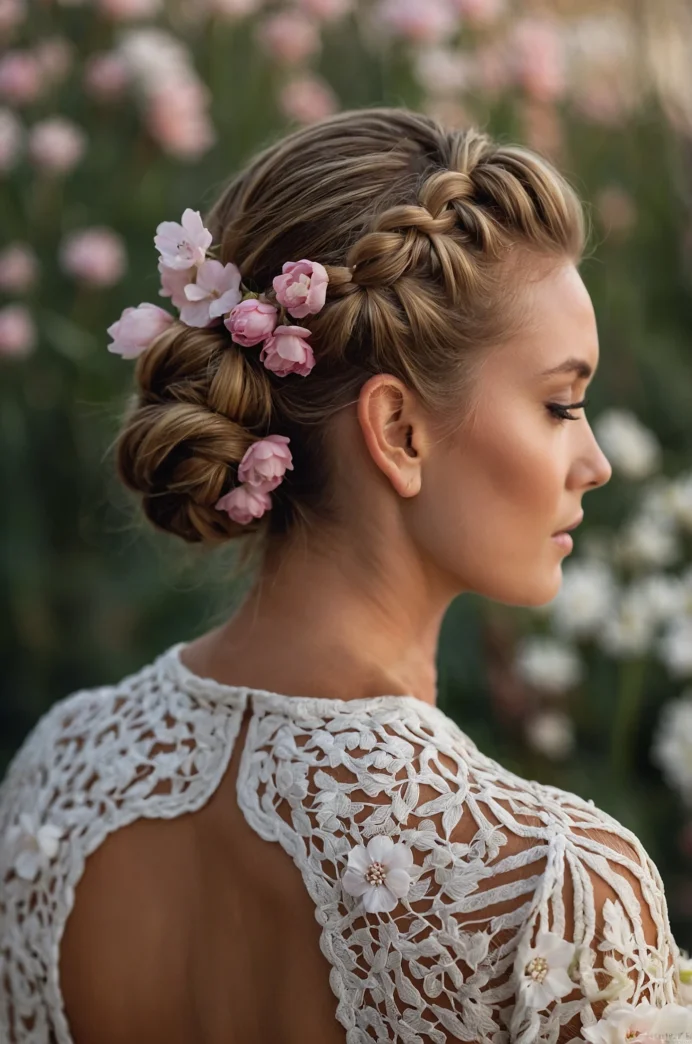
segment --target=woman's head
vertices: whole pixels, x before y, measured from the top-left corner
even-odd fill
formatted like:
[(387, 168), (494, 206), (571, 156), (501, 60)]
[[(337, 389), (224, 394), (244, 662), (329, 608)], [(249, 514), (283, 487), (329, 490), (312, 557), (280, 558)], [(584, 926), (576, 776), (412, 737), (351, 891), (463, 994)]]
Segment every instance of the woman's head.
[[(309, 375), (280, 377), (263, 367), (258, 350), (234, 344), (224, 326), (195, 329), (175, 321), (137, 362), (138, 390), (117, 447), (120, 473), (127, 485), (141, 493), (146, 514), (155, 525), (193, 542), (215, 543), (242, 535), (285, 553), (297, 535), (328, 548), (355, 542), (368, 554), (380, 540), (400, 541), (453, 589), (470, 589), (513, 604), (538, 604), (553, 597), (559, 585), (561, 551), (549, 535), (575, 520), (583, 492), (608, 480), (609, 470), (585, 420), (560, 422), (545, 406), (550, 399), (568, 405), (581, 387), (572, 375), (544, 379), (537, 375), (575, 354), (596, 367), (598, 346), (591, 303), (576, 270), (584, 245), (583, 211), (574, 192), (548, 162), (522, 147), (499, 145), (477, 130), (447, 130), (426, 116), (397, 108), (349, 111), (292, 134), (263, 151), (231, 182), (206, 219), (221, 260), (239, 266), (245, 286), (271, 299), (272, 281), (286, 262), (308, 257), (326, 267), (329, 278), (325, 307), (299, 324), (309, 327), (316, 365)], [(214, 505), (238, 483), (238, 466), (250, 445), (271, 433), (289, 437), (294, 466), (271, 496), (272, 508), (259, 520), (242, 527)]]

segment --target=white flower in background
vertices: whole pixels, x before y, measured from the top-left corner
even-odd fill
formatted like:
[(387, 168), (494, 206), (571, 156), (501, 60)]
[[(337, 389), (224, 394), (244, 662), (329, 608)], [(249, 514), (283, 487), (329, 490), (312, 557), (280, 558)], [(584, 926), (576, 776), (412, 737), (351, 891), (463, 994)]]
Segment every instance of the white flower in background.
[(628, 1002), (619, 1002), (608, 1007), (596, 1024), (581, 1029), (582, 1034), (590, 1044), (624, 1044), (629, 1041), (644, 1044), (658, 1044), (667, 1039), (682, 1041), (687, 1040), (692, 1029), (692, 1011), (684, 1005), (671, 1003), (660, 1007), (644, 1002), (634, 1005)]
[(413, 858), (411, 850), (402, 842), (394, 843), (389, 836), (377, 835), (369, 841), (367, 847), (359, 845), (351, 850), (348, 857), (348, 865), (342, 877), (342, 889), (352, 896), (362, 896), (362, 906), (369, 913), (389, 912), (395, 908), (399, 899), (407, 895), (410, 887)]
[(575, 743), (574, 727), (571, 718), (564, 712), (554, 709), (548, 709), (534, 714), (528, 721), (526, 725), (526, 739), (531, 748), (544, 755), (554, 760), (562, 760), (574, 749)]
[(659, 767), (668, 785), (679, 792), (688, 804), (692, 804), (692, 689), (686, 689), (679, 698), (667, 702), (661, 709), (657, 726), (654, 735), (650, 755), (652, 762)]
[(671, 498), (672, 514), (680, 527), (692, 533), (692, 472), (679, 477), (672, 483)]
[(467, 54), (445, 47), (431, 47), (417, 50), (414, 56), (414, 66), (418, 81), (429, 95), (437, 95), (454, 94), (468, 87), (473, 78), (473, 66)]
[(35, 347), (37, 338), (36, 329), (31, 314), (23, 304), (10, 304), (0, 310), (0, 356), (11, 356), (22, 357), (28, 355)]
[(190, 77), (190, 56), (183, 43), (171, 34), (159, 28), (148, 27), (139, 29), (131, 29), (122, 34), (116, 52), (123, 60), (130, 74), (146, 93)]
[(206, 260), (197, 268), (196, 282), (189, 282), (185, 287), (186, 303), (181, 307), (180, 317), (183, 323), (196, 327), (205, 327), (215, 319), (231, 311), (243, 298), (240, 290), (241, 274), (236, 265), (232, 263), (223, 264), (216, 260)]
[(35, 253), (29, 245), (21, 242), (13, 242), (0, 252), (0, 289), (7, 293), (23, 294), (32, 288), (36, 281), (38, 272), (38, 261)]
[(558, 999), (570, 993), (576, 988), (576, 984), (569, 978), (568, 969), (575, 955), (575, 945), (570, 943), (554, 932), (539, 931), (534, 946), (526, 939), (521, 942), (517, 950), (513, 970), (513, 979), (518, 983), (517, 990), (519, 1001), (522, 1007), (540, 1011), (547, 1007), (554, 999)]
[(556, 638), (540, 636), (529, 636), (520, 643), (515, 660), (515, 668), (520, 677), (535, 688), (548, 692), (563, 693), (577, 685), (582, 676), (582, 666), (578, 653)]
[(598, 561), (577, 561), (563, 564), (563, 577), (561, 589), (556, 597), (547, 607), (556, 630), (564, 636), (579, 639), (596, 635), (604, 623), (613, 613), (617, 600), (617, 588), (609, 564)]
[(649, 615), (653, 623), (663, 623), (679, 616), (685, 610), (685, 590), (681, 579), (676, 576), (660, 573), (654, 573), (636, 579), (628, 589), (638, 604), (648, 609)]
[(161, 222), (157, 227), (154, 243), (160, 255), (159, 260), (165, 267), (180, 270), (202, 265), (206, 257), (206, 252), (212, 243), (212, 234), (205, 227), (199, 212), (187, 207), (183, 214), (181, 223), (169, 221)]
[(64, 237), (60, 249), (60, 263), (65, 272), (87, 285), (98, 287), (110, 287), (119, 281), (125, 273), (127, 261), (124, 239), (114, 231), (106, 227), (97, 226), (70, 233)]
[(656, 625), (646, 593), (633, 586), (623, 593), (613, 616), (605, 621), (596, 638), (602, 649), (616, 658), (628, 658), (648, 653), (655, 638)]
[(41, 870), (53, 860), (58, 853), (60, 840), (63, 836), (63, 830), (50, 823), (41, 824), (36, 817), (23, 812), (19, 818), (19, 823), (9, 828), (7, 836), (9, 849), (13, 854), (13, 866), (18, 876), (28, 881), (33, 881)]
[(633, 568), (654, 567), (661, 567), (672, 564), (680, 557), (681, 548), (677, 533), (672, 519), (661, 516), (642, 516), (631, 519), (614, 538), (613, 554), (619, 563)]
[(86, 136), (78, 126), (66, 118), (56, 116), (38, 122), (31, 129), (29, 136), (29, 152), (36, 165), (48, 174), (63, 174), (69, 172), (82, 158), (86, 149)]
[(680, 981), (679, 993), (680, 999), (683, 1004), (692, 1006), (692, 961), (689, 954), (685, 949), (680, 948), (680, 956), (677, 963), (677, 969)]
[(14, 166), (22, 150), (24, 134), (23, 126), (18, 118), (10, 109), (0, 108), (0, 172), (6, 172)]
[(660, 465), (661, 451), (655, 435), (641, 423), (634, 413), (626, 410), (612, 409), (602, 413), (594, 424), (594, 433), (603, 451), (609, 460), (614, 470), (633, 480), (643, 479), (656, 471)]
[(678, 678), (685, 678), (692, 677), (692, 616), (684, 616), (670, 622), (667, 632), (663, 636), (660, 643), (660, 656), (670, 674)]

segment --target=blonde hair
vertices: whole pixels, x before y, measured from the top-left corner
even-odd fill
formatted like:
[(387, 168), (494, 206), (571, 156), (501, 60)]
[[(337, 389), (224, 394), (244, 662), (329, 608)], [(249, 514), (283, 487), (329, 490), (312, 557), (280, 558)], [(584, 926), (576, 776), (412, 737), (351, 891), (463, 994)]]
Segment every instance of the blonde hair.
[[(136, 361), (137, 395), (128, 410), (117, 444), (118, 472), (127, 486), (141, 495), (145, 514), (157, 528), (177, 534), (189, 543), (218, 543), (250, 532), (265, 537), (286, 534), (297, 522), (334, 516), (327, 423), (338, 410), (357, 399), (360, 387), (374, 373), (397, 375), (440, 420), (459, 415), (484, 350), (508, 337), (518, 324), (519, 258), (581, 260), (585, 244), (585, 215), (575, 191), (548, 161), (525, 147), (497, 143), (479, 129), (447, 129), (429, 116), (403, 109), (377, 108), (344, 112), (293, 133), (260, 152), (229, 184), (205, 220), (220, 248), (220, 261), (237, 263), (247, 287), (272, 299), (272, 281), (286, 261), (307, 258), (324, 264), (329, 276), (327, 302), (319, 314), (296, 322), (309, 327), (317, 365), (309, 376), (276, 377), (259, 362), (259, 349), (245, 349), (233, 342), (224, 327), (190, 328), (176, 320)], [(295, 465), (272, 495), (272, 509), (254, 523), (242, 527), (213, 505), (236, 484), (237, 466), (252, 442), (271, 433), (288, 435)]]

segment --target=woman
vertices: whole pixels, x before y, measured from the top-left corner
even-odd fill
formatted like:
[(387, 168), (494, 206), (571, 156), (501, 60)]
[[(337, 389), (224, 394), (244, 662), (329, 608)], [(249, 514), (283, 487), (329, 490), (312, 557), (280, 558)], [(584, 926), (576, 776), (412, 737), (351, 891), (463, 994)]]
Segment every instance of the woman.
[(539, 606), (554, 599), (585, 493), (607, 483), (611, 471), (582, 411), (599, 352), (593, 308), (577, 270), (584, 246), (584, 218), (576, 194), (550, 164), (527, 149), (497, 144), (478, 131), (447, 130), (423, 114), (384, 108), (346, 112), (293, 134), (262, 151), (229, 185), (205, 222), (192, 209), (156, 231), (162, 285), (179, 317), (148, 304), (127, 312), (111, 328), (111, 351), (135, 361), (137, 389), (118, 442), (118, 470), (154, 525), (189, 542), (219, 543), (238, 538), (257, 572), (245, 601), (227, 622), (193, 641), (179, 642), (120, 684), (75, 693), (45, 714), (14, 760), (0, 795), (1, 863), (2, 1039), (23, 1044), (231, 1044), (235, 1042), (506, 1042), (598, 1040), (608, 1017), (655, 1029), (651, 1019), (678, 997), (677, 955), (659, 872), (633, 834), (586, 799), (512, 774), (484, 754), (436, 705), (435, 649), (445, 609), (460, 592), (474, 591), (507, 604)]

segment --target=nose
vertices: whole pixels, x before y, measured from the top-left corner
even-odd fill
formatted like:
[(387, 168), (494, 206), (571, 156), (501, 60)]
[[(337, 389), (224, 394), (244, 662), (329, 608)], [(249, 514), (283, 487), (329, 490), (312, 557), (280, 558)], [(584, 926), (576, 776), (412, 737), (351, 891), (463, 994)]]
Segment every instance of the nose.
[(592, 442), (592, 451), (588, 462), (589, 466), (590, 478), (588, 484), (590, 488), (598, 488), (608, 483), (612, 476), (612, 466), (600, 447), (592, 431), (590, 431)]

